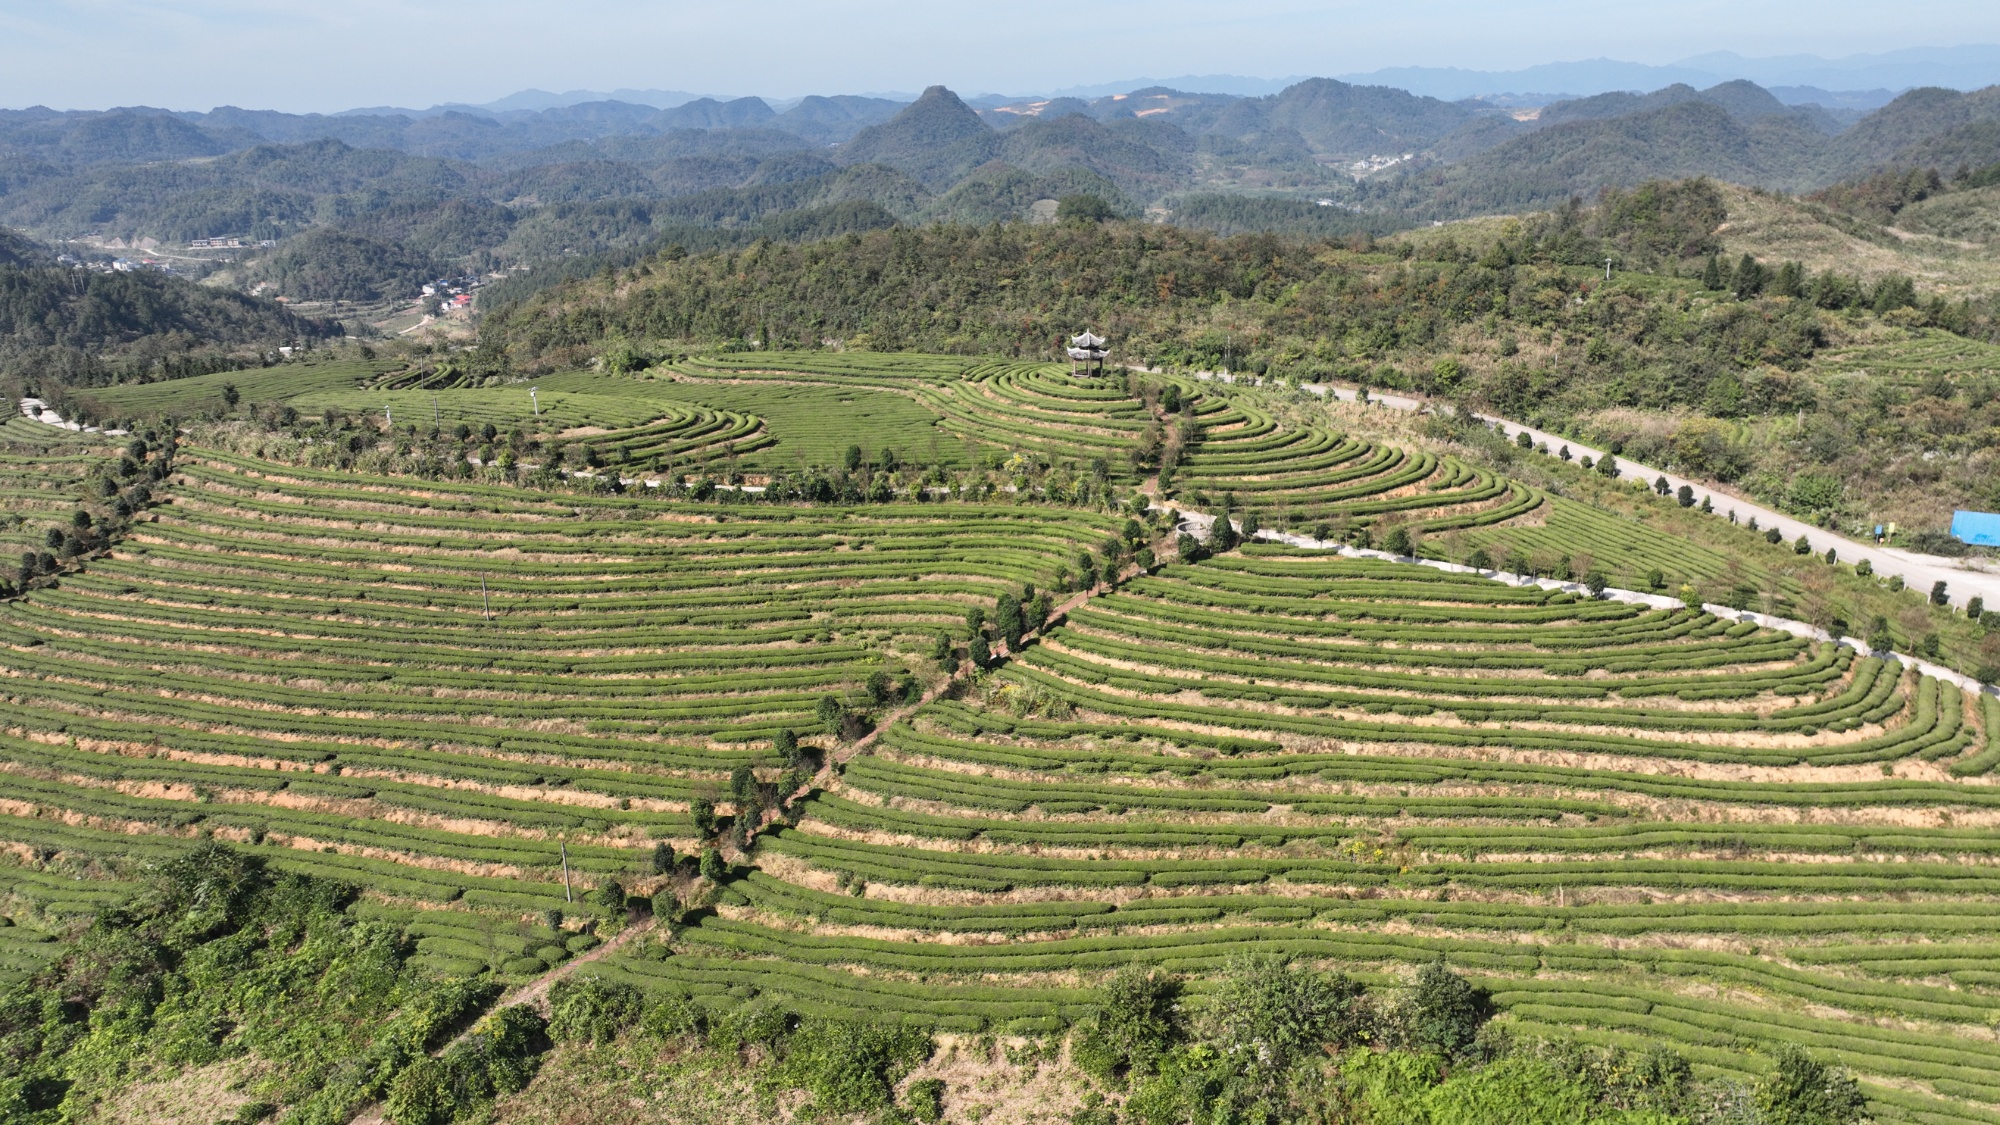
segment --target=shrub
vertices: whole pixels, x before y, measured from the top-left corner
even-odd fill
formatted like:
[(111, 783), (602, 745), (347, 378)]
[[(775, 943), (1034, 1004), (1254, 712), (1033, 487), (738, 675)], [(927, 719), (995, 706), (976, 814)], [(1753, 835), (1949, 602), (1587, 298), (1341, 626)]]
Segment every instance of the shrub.
[(775, 1045), (793, 1029), (796, 1019), (792, 1013), (765, 1000), (758, 1000), (732, 1010), (708, 1022), (706, 1041), (711, 1048), (733, 1052), (752, 1044)]
[(939, 1079), (924, 1079), (912, 1083), (905, 1092), (905, 1103), (911, 1117), (924, 1125), (938, 1125), (943, 1121), (945, 1082)]
[(1762, 1125), (1853, 1125), (1865, 1119), (1865, 1100), (1854, 1080), (1844, 1072), (1826, 1067), (1799, 1046), (1785, 1044), (1777, 1050), (1773, 1073), (1757, 1084), (1754, 1097)]
[(1793, 545), (1794, 554), (1802, 556), (1812, 553), (1812, 549), (1809, 540), (1803, 532)]
[(1765, 531), (1765, 538), (1768, 543), (1776, 545), (1782, 541), (1782, 535), (1780, 530), (1775, 526)]
[(1404, 557), (1411, 555), (1413, 550), (1412, 535), (1406, 527), (1398, 526), (1389, 531), (1383, 541), (1382, 549), (1395, 556)]
[(701, 1034), (707, 1021), (703, 1010), (688, 997), (670, 994), (647, 1009), (640, 1020), (640, 1029), (647, 1034), (660, 1038), (672, 1038)]
[(712, 846), (702, 850), (699, 862), (699, 872), (702, 877), (714, 882), (720, 882), (727, 872), (718, 850)]
[(934, 1047), (929, 1033), (917, 1028), (835, 1020), (813, 1020), (805, 1022), (786, 1042), (785, 1057), (777, 1072), (780, 1081), (809, 1091), (815, 1115), (868, 1113), (891, 1106), (895, 1084), (929, 1057)]
[(1484, 547), (1474, 549), (1467, 558), (1466, 564), (1476, 570), (1490, 570), (1493, 566), (1493, 559)]
[(638, 1021), (643, 1011), (643, 1001), (640, 993), (629, 985), (607, 982), (594, 977), (572, 977), (557, 981), (550, 993), (551, 1015), (547, 1031), (556, 1042), (581, 1042), (596, 1045), (612, 1041), (622, 1030)]
[(651, 870), (654, 875), (663, 875), (673, 871), (677, 858), (671, 845), (662, 841), (656, 844), (651, 857)]
[(386, 1098), (385, 1109), (388, 1119), (396, 1125), (447, 1125), (462, 1109), (454, 1095), (453, 1077), (442, 1059), (423, 1056), (396, 1075)]
[(1687, 508), (1694, 506), (1694, 491), (1690, 485), (1682, 484), (1675, 495), (1680, 507)]
[(1103, 988), (1104, 995), (1095, 1020), (1083, 1030), (1072, 1047), (1072, 1056), (1087, 1072), (1109, 1080), (1129, 1070), (1150, 1073), (1158, 1059), (1183, 1033), (1179, 1011), (1183, 985), (1179, 978), (1158, 970), (1131, 966), (1113, 975)]
[(1855, 564), (1855, 571), (1858, 576), (1863, 577), (1868, 577), (1872, 576), (1873, 572), (1872, 562), (1864, 557)]
[(1226, 1056), (1237, 1059), (1255, 1085), (1276, 1086), (1296, 1061), (1317, 1055), (1325, 1045), (1345, 1046), (1359, 1039), (1367, 1024), (1369, 1012), (1363, 986), (1342, 974), (1322, 972), (1282, 957), (1250, 955), (1232, 963), (1207, 1001), (1205, 1019), (1209, 1036)]
[(1949, 604), (1949, 600), (1947, 583), (1941, 579), (1934, 583), (1929, 596), (1930, 604), (1937, 606), (1945, 606)]
[(1968, 600), (1966, 610), (1966, 615), (1969, 620), (1975, 623), (1981, 623), (1984, 612), (1983, 597), (1975, 595)]

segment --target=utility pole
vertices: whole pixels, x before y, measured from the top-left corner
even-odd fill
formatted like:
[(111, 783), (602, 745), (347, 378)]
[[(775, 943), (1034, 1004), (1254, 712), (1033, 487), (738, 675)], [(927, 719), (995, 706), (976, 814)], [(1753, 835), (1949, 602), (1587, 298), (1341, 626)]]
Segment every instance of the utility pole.
[(538, 387), (531, 387), (531, 403), (535, 416), (539, 417), (538, 400), (537, 395)]
[(1605, 260), (1605, 279), (1608, 283), (1612, 278), (1612, 267), (1613, 259), (1608, 256)]
[(559, 843), (561, 853), (566, 902), (573, 902), (573, 895), (571, 889), (569, 866), (567, 861), (566, 840)]
[(391, 408), (385, 406), (385, 418), (389, 427), (393, 430), (393, 417)]
[(490, 622), (490, 602), (488, 599), (487, 584), (483, 575), (481, 576), (482, 596), (482, 610), (484, 619)]
[(434, 393), (433, 397), (434, 411), (434, 425), (441, 423), (441, 415), (439, 405), (438, 396)]

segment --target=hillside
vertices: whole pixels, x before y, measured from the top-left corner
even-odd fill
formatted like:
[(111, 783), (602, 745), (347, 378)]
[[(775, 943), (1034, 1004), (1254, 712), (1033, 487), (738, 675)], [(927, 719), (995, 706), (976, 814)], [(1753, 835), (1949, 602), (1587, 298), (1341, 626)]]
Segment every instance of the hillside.
[[(2000, 711), (1949, 677), (1698, 608), (1704, 590), (1785, 611), (1883, 617), (1884, 642), (1977, 660), (1976, 622), (1595, 472), (1541, 458), (1528, 484), (1487, 466), (1510, 447), (1482, 429), (1385, 421), (1375, 409), (1175, 376), (1078, 380), (1064, 366), (945, 355), (741, 352), (538, 381), (468, 386), (463, 372), (297, 363), (243, 374), (237, 406), (207, 407), (215, 375), (139, 388), (190, 428), (54, 458), (10, 432), (0, 479), (18, 492), (42, 478), (66, 491), (19, 531), (58, 533), (1, 609), (7, 862), (0, 864), (0, 1081), (17, 1119), (115, 1121), (146, 1113), (251, 1121), (844, 1120), (1016, 1121), (1047, 1110), (1149, 1120), (1157, 1104), (1290, 1122), (1469, 1097), (1488, 1107), (1557, 1096), (1587, 1120), (1617, 1120), (1632, 1103), (1691, 1124), (1715, 1104), (1786, 1105), (1801, 1082), (1887, 1123), (1984, 1125), (2000, 1059), (1978, 1029), (2000, 1008), (1972, 941), (1993, 913), (1981, 863)], [(1303, 529), (1324, 549), (1199, 539), (1130, 498), (1142, 483), (1180, 510)], [(1366, 544), (1565, 577), (1505, 582), (1361, 549)], [(143, 1019), (156, 1035), (48, 1034), (39, 996), (66, 996), (71, 1028)], [(1692, 599), (1591, 596), (1605, 584), (1686, 586)]]
[[(524, 265), (553, 278), (631, 264), (645, 248), (739, 246), (794, 230), (857, 229), (807, 214), (780, 222), (779, 212), (867, 202), (907, 223), (1026, 221), (1036, 203), (1079, 192), (1100, 196), (1119, 213), (1232, 232), (1256, 228), (1294, 235), (1384, 233), (1428, 221), (1543, 209), (1654, 179), (1703, 176), (1768, 189), (1815, 191), (1889, 168), (1983, 166), (2000, 159), (2000, 100), (1990, 91), (1911, 90), (1863, 116), (1786, 103), (1747, 81), (1559, 101), (1520, 119), (1479, 102), (1449, 103), (1391, 88), (1312, 78), (1265, 97), (1235, 97), (1158, 88), (1098, 98), (1034, 99), (977, 110), (940, 85), (906, 105), (880, 98), (810, 97), (780, 113), (760, 99), (699, 99), (666, 110), (606, 101), (527, 111), (309, 117), (225, 108), (205, 114), (16, 112), (0, 116), (0, 148), (17, 158), (0, 187), (0, 220), (47, 239), (78, 239), (110, 250), (142, 245), (173, 255), (182, 268), (239, 286), (272, 279), (276, 252), (183, 249), (193, 239), (292, 240), (328, 228), (395, 247), (389, 255), (439, 273), (517, 274)], [(351, 274), (352, 240), (320, 236), (303, 249), (330, 257), (317, 271), (281, 265), (287, 277)], [(1298, 205), (1323, 203), (1351, 217), (1335, 223)], [(828, 184), (824, 192), (772, 190), (808, 179)], [(708, 214), (689, 218), (682, 199)]]
[(2000, 291), (2000, 262), (1984, 243), (1964, 236), (1978, 233), (1987, 213), (1984, 196), (1957, 200), (1952, 207), (1935, 206), (1883, 224), (1856, 220), (1815, 202), (1724, 185), (1729, 217), (1718, 233), (1723, 246), (1732, 259), (1747, 251), (1768, 262), (1799, 261), (1810, 271), (1841, 270), (1873, 282), (1894, 275), (1909, 276), (1927, 291), (1958, 297), (1986, 298)]
[(1538, 130), (1459, 159), (1371, 184), (1365, 195), (1377, 205), (1426, 216), (1454, 217), (1549, 207), (1573, 195), (1589, 196), (1606, 186), (1629, 187), (1647, 179), (1703, 176), (1766, 189), (1806, 192), (1896, 164), (1991, 164), (2000, 152), (1990, 152), (2000, 100), (1993, 91), (1911, 90), (1845, 130), (1822, 116), (1784, 105), (1767, 91), (1747, 82), (1731, 82), (1703, 91), (1676, 85), (1646, 95), (1610, 94), (1547, 106), (1537, 116)]
[[(1877, 430), (1841, 421), (1853, 390), (1837, 376), (1857, 347), (1888, 358), (1906, 350), (1914, 366), (1942, 340), (1983, 355), (1991, 335), (1992, 274), (1983, 255), (1933, 241), (1858, 237), (1809, 205), (1694, 181), (1609, 196), (1595, 209), (1425, 229), (1357, 249), (1125, 224), (880, 231), (825, 245), (653, 260), (614, 276), (575, 282), (491, 315), (482, 328), (482, 364), (521, 373), (588, 362), (609, 334), (656, 355), (727, 341), (844, 341), (847, 348), (944, 350), (1052, 357), (1056, 340), (1087, 325), (1112, 337), (1127, 360), (1179, 370), (1229, 368), (1307, 381), (1332, 381), (1464, 399), (1546, 429), (1643, 444), (1651, 456), (1784, 506), (1798, 481), (1833, 471), (1856, 482), (1817, 510), (1852, 533), (1883, 523), (1940, 531), (1954, 508), (1989, 505), (1994, 455), (1983, 363), (1955, 364), (1928, 396), (1965, 405), (1955, 420), (1911, 399), (1892, 408), (1899, 425)], [(1838, 457), (1823, 458), (1771, 427), (1801, 419), (1843, 435)], [(1678, 454), (1664, 436), (1713, 423), (1729, 455)], [(1625, 271), (1604, 285), (1601, 263), (1609, 256)]]
[(298, 316), (273, 302), (146, 271), (113, 272), (57, 263), (54, 254), (25, 238), (0, 229), (0, 376), (11, 388), (36, 387), (56, 396), (64, 386), (81, 387), (135, 378), (153, 378), (236, 366), (259, 351), (340, 334), (336, 323)]

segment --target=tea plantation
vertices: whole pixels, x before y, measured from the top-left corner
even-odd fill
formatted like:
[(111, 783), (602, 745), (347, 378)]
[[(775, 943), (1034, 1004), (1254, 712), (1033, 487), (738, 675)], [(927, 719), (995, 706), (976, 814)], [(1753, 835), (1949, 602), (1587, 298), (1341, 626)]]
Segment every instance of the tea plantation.
[(1110, 973), (1135, 966), (1186, 974), (1198, 996), (1217, 969), (1248, 951), (1288, 955), (1391, 988), (1439, 959), (1477, 985), (1517, 1033), (1609, 1046), (1670, 1045), (1705, 1075), (1756, 1080), (1791, 1045), (1852, 1070), (1880, 1121), (2000, 1124), (2000, 787), (2000, 703), (1898, 661), (1711, 615), (1263, 541), (1208, 553), (1165, 518), (1169, 508), (1256, 519), (1358, 540), (1464, 533), (1568, 552), (1635, 550), (1695, 579), (1715, 554), (1435, 452), (1287, 420), (1273, 398), (1158, 375), (1139, 388), (1039, 365), (947, 357), (750, 353), (688, 359), (631, 376), (581, 372), (545, 379), (524, 418), (513, 386), (411, 390), (351, 371), (291, 379), (256, 415), (185, 421), (130, 450), (66, 439), (0, 450), (10, 541), (66, 544), (0, 611), (0, 986), (31, 987), (90, 923), (147, 898), (154, 873), (212, 840), (277, 872), (356, 888), (344, 916), (407, 941), (417, 972), (517, 986), (588, 954), (587, 976), (723, 1017), (748, 1006), (972, 1034), (1051, 1036), (1093, 1016)]

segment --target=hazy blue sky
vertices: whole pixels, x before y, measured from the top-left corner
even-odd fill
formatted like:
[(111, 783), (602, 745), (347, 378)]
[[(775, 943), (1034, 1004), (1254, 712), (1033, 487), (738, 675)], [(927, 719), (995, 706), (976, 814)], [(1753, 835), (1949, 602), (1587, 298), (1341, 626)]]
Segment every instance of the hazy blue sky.
[(1835, 56), (1916, 46), (2000, 42), (2000, 5), (1991, 0), (1375, 0), (1018, 0), (977, 5), (926, 0), (474, 0), (0, 0), (0, 105), (87, 108), (133, 103), (204, 109), (219, 104), (302, 111), (492, 99), (522, 88), (652, 88), (767, 95), (906, 90), (941, 81), (962, 92), (1027, 92), (1134, 76), (1194, 73), (1334, 74), (1405, 65), (1509, 69), (1548, 61), (1605, 56), (1659, 64), (1704, 51)]

